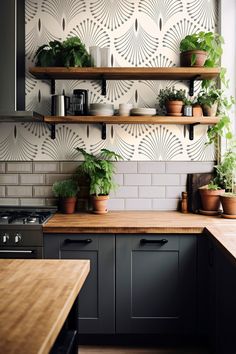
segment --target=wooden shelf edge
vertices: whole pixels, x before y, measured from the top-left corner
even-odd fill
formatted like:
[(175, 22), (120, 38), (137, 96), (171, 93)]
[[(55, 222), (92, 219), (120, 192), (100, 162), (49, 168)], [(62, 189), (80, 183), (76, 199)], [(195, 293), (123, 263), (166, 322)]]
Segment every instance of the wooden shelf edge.
[(200, 124), (213, 125), (219, 122), (219, 117), (189, 117), (181, 116), (183, 117), (161, 116), (129, 116), (125, 117), (121, 116), (63, 116), (44, 116), (44, 122), (49, 124), (60, 123), (66, 123), (89, 124), (97, 123), (116, 124), (179, 124), (183, 125), (196, 124)]
[(28, 69), (32, 75), (39, 79), (90, 79), (125, 80), (136, 80), (140, 79), (151, 80), (162, 80), (166, 79), (181, 80), (185, 80), (194, 79), (199, 80), (216, 78), (220, 73), (221, 68), (191, 67), (101, 67), (97, 68), (93, 67), (85, 67), (81, 68), (69, 67), (32, 67)]

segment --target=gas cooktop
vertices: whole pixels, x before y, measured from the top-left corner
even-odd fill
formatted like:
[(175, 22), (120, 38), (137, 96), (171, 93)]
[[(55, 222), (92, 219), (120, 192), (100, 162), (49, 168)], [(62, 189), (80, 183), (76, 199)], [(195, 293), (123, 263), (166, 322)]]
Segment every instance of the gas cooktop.
[(9, 207), (11, 208), (4, 207), (0, 207), (0, 225), (40, 225), (47, 221), (56, 210), (56, 208), (50, 207), (52, 208), (47, 208), (25, 207)]

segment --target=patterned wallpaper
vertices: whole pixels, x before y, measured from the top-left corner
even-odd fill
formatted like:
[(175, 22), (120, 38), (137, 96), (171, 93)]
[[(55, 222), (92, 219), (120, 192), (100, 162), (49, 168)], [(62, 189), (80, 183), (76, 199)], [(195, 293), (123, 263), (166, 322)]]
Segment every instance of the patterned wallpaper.
[[(38, 46), (54, 39), (63, 40), (70, 36), (79, 36), (87, 47), (94, 45), (111, 48), (111, 66), (179, 66), (179, 42), (187, 34), (200, 30), (215, 30), (217, 25), (217, 0), (59, 0), (26, 0), (26, 102), (28, 110), (34, 110), (40, 113), (49, 114), (50, 110), (50, 91), (48, 83), (37, 80), (28, 74), (27, 67), (34, 65), (34, 54)], [(125, 160), (180, 160), (205, 161), (214, 160), (214, 148), (205, 146), (207, 126), (195, 126), (195, 138), (191, 142), (188, 137), (188, 128), (181, 125), (140, 125), (128, 124), (107, 126), (107, 139), (102, 141), (100, 125), (78, 125), (62, 124), (56, 126), (56, 140), (51, 140), (48, 126), (41, 123), (20, 123), (18, 124), (1, 124), (2, 129), (0, 135), (0, 160), (79, 160), (74, 148), (78, 146), (95, 153), (104, 147), (115, 151), (122, 155)], [(119, 103), (131, 103), (136, 107), (156, 107), (156, 99), (160, 88), (175, 86), (187, 88), (184, 83), (169, 81), (108, 81), (107, 97), (101, 96), (100, 82), (94, 81), (66, 81), (56, 82), (56, 93), (72, 94), (73, 89), (78, 88), (88, 89), (90, 94), (90, 102), (111, 102), (118, 108)], [(199, 82), (195, 88), (199, 89)]]

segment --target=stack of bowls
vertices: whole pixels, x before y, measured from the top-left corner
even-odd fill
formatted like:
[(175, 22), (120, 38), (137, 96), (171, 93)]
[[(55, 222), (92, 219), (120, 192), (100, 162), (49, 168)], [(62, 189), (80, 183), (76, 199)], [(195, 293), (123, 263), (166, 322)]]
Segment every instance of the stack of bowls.
[(92, 103), (94, 104), (90, 104), (90, 115), (95, 116), (113, 116), (114, 114), (114, 106), (113, 104), (105, 103)]

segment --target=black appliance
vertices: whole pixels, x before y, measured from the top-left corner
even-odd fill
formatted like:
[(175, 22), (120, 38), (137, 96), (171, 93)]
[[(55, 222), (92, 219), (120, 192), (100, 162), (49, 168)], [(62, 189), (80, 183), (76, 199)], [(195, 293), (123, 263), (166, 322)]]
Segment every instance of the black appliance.
[(73, 91), (72, 102), (72, 111), (75, 116), (88, 115), (88, 108), (89, 104), (88, 99), (88, 90), (80, 89), (76, 89)]
[(22, 259), (29, 258), (43, 258), (43, 232), (42, 225), (56, 212), (57, 208), (52, 207), (48, 208), (26, 207), (0, 207), (0, 258), (18, 258)]

